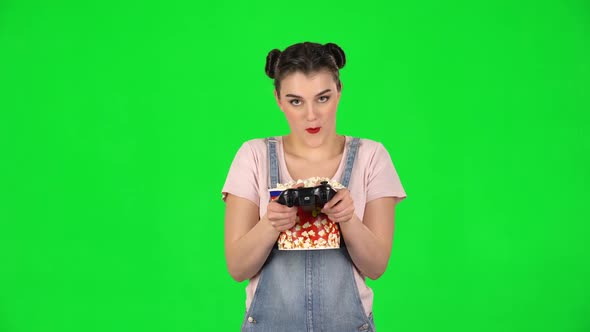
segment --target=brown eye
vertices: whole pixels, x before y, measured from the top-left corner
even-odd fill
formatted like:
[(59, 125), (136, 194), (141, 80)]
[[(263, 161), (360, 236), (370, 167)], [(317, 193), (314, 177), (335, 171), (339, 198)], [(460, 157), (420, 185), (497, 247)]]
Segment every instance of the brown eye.
[(320, 103), (324, 103), (328, 101), (330, 97), (328, 96), (322, 96), (318, 98), (318, 100)]

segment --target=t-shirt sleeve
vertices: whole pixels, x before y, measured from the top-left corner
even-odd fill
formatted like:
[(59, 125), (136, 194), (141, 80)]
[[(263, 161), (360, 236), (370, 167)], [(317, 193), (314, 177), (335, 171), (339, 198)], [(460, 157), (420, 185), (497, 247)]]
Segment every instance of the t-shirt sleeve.
[(239, 149), (234, 158), (230, 167), (226, 180), (222, 189), (222, 198), (225, 202), (228, 193), (249, 200), (260, 206), (260, 199), (257, 188), (258, 188), (258, 180), (256, 163), (256, 159), (254, 151), (249, 143), (245, 142)]
[(367, 202), (376, 199), (384, 197), (394, 197), (398, 202), (406, 198), (406, 194), (402, 185), (400, 179), (388, 152), (382, 144), (378, 143), (374, 154), (371, 159), (368, 171), (367, 194)]

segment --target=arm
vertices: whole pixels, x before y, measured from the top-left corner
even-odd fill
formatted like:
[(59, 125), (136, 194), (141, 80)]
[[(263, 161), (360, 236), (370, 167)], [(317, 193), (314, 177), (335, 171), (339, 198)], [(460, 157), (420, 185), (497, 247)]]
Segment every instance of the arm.
[(230, 274), (237, 282), (252, 278), (262, 267), (282, 230), (291, 228), (295, 224), (296, 209), (283, 206), (275, 202), (269, 204), (267, 214), (259, 220), (259, 207), (251, 201), (234, 195), (228, 194), (226, 198), (225, 225), (225, 253), (227, 266)]
[[(366, 184), (365, 189), (367, 201), (362, 222), (354, 212), (354, 206), (349, 190), (343, 191), (341, 196), (333, 203), (328, 202), (329, 211), (340, 224), (341, 230), (346, 242), (348, 251), (355, 265), (360, 272), (371, 279), (378, 279), (384, 272), (388, 263), (393, 242), (395, 209), (397, 203), (404, 199), (406, 195), (389, 154), (383, 145), (379, 144), (367, 145), (369, 150), (363, 151), (370, 156), (359, 159), (367, 161), (364, 170)], [(339, 199), (343, 204), (339, 208)]]
[(394, 214), (397, 198), (391, 197), (384, 197), (367, 202), (365, 209), (364, 220), (360, 220), (354, 212), (354, 207), (349, 190), (340, 190), (333, 199), (324, 206), (323, 210), (333, 222), (338, 222), (349, 253), (353, 262), (362, 274), (372, 279), (377, 279), (383, 274), (387, 266), (390, 255), (393, 240), (394, 222)]
[(347, 249), (355, 265), (360, 271), (364, 275), (374, 280), (378, 278), (385, 272), (389, 259), (393, 242), (394, 224), (394, 215), (396, 199), (392, 197), (384, 197), (368, 202), (365, 209), (364, 219), (362, 223), (355, 213), (349, 221), (340, 223), (340, 227), (346, 242)]

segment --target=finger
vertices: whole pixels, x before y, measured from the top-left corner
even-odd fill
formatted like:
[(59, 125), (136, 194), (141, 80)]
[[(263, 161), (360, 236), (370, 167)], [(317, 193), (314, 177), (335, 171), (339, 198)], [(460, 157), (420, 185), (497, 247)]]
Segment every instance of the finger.
[(289, 214), (296, 213), (296, 211), (297, 210), (286, 207), (272, 207), (268, 209), (268, 211), (274, 213)]
[(285, 205), (283, 205), (279, 203), (273, 202), (276, 204), (269, 204), (268, 209), (270, 211), (282, 213), (296, 213), (297, 209), (296, 207), (289, 207)]
[(271, 201), (268, 205), (268, 209), (280, 210), (281, 209), (288, 208), (287, 206), (279, 203), (280, 202), (275, 201)]
[(329, 216), (330, 220), (332, 220), (336, 222), (346, 221), (352, 218), (352, 217), (354, 213), (354, 209), (346, 209), (346, 210), (330, 215)]
[(353, 211), (348, 210), (340, 213), (329, 216), (330, 220), (335, 220), (333, 221), (340, 220), (338, 221), (346, 220), (350, 219), (352, 217), (353, 213)]
[(272, 219), (272, 221), (277, 222), (287, 223), (288, 222), (296, 222), (298, 216), (295, 210), (292, 212), (290, 211), (285, 213), (270, 214), (269, 219)]
[(348, 216), (336, 217), (332, 216), (331, 218), (330, 216), (330, 220), (335, 223), (339, 223), (344, 222), (350, 219), (350, 218), (346, 217)]
[(275, 211), (268, 213), (268, 218), (273, 221), (284, 220), (290, 220), (295, 218), (297, 214), (290, 211), (284, 212), (273, 212)]
[(337, 201), (336, 202), (336, 197), (325, 205), (321, 212), (328, 214), (332, 214), (337, 213), (346, 209), (353, 205), (352, 199), (348, 196), (344, 196), (341, 200)]
[(348, 195), (349, 197), (349, 193), (347, 189), (340, 189), (336, 194), (331, 200), (326, 203), (329, 209), (330, 208), (340, 204)]
[(280, 232), (282, 232), (292, 229), (294, 225), (288, 225), (286, 226), (276, 227), (275, 229)]
[(275, 221), (271, 222), (271, 225), (276, 229), (290, 229), (294, 227), (296, 223), (292, 221), (286, 220), (278, 220), (280, 221)]
[(288, 219), (279, 219), (275, 220), (271, 220), (270, 223), (273, 227), (279, 227), (287, 225), (294, 225), (296, 222), (292, 220)]
[(335, 195), (332, 199), (325, 204), (324, 205), (323, 209), (328, 210), (332, 209), (335, 206), (339, 203), (340, 203), (340, 199), (336, 196)]
[(322, 210), (322, 213), (332, 216), (340, 215), (344, 213), (347, 213), (347, 211), (353, 211), (354, 209), (354, 205), (352, 204), (348, 204), (345, 202), (342, 203), (337, 205), (330, 209), (324, 210)]
[(288, 221), (283, 220), (279, 221), (274, 223), (275, 224), (271, 223), (275, 229), (282, 231), (290, 229), (294, 227), (296, 223), (295, 221)]

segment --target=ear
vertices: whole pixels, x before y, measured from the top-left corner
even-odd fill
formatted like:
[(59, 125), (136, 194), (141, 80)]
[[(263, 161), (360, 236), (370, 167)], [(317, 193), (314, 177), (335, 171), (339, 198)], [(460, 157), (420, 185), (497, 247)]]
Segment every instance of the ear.
[(340, 82), (340, 90), (337, 90), (337, 98), (339, 101), (341, 96), (342, 90), (342, 85)]

